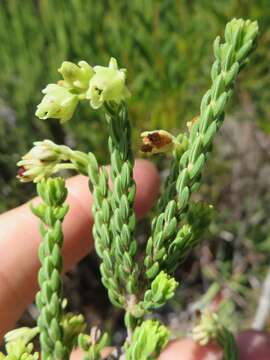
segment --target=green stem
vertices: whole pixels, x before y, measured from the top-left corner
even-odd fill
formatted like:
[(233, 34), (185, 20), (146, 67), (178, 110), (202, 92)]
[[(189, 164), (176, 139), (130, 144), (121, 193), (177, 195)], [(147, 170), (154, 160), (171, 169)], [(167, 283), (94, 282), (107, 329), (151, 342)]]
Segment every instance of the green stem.
[(64, 333), (61, 325), (62, 313), (62, 288), (61, 273), (63, 268), (61, 250), (63, 242), (62, 222), (68, 210), (68, 206), (64, 204), (67, 195), (64, 180), (60, 178), (49, 179), (44, 180), (37, 185), (37, 191), (43, 202), (31, 210), (42, 220), (40, 228), (42, 237), (42, 241), (39, 248), (39, 258), (41, 263), (41, 267), (39, 271), (38, 278), (40, 289), (36, 296), (36, 304), (40, 312), (37, 323), (40, 330), (40, 334), (41, 356), (43, 360), (57, 360), (61, 359), (65, 360), (69, 359), (69, 352), (64, 343)]
[[(258, 26), (256, 22), (233, 19), (226, 27), (225, 32), (225, 42), (221, 45), (219, 36), (214, 43), (214, 47), (215, 61), (211, 69), (212, 85), (202, 99), (200, 115), (197, 121), (192, 126), (189, 138), (189, 143), (188, 148), (181, 157), (179, 164), (178, 176), (176, 180), (176, 197), (171, 199), (166, 205), (164, 211), (154, 218), (152, 225), (152, 234), (148, 242), (146, 252), (145, 265), (148, 270), (146, 274), (149, 279), (154, 278), (161, 269), (165, 267), (166, 258), (171, 256), (168, 251), (171, 244), (176, 237), (179, 231), (178, 224), (181, 219), (188, 214), (188, 207), (191, 195), (200, 186), (202, 170), (210, 152), (214, 137), (219, 129), (224, 119), (224, 114), (225, 108), (232, 94), (234, 83), (239, 72), (246, 63), (249, 54), (253, 50), (258, 32)], [(172, 164), (173, 174), (175, 167), (174, 160)], [(179, 254), (178, 262), (181, 262), (181, 254)], [(171, 181), (175, 181), (174, 175)], [(196, 240), (192, 242), (196, 245)], [(171, 192), (172, 196), (175, 192)]]
[(222, 360), (238, 360), (239, 358), (239, 354), (237, 344), (235, 340), (234, 336), (229, 330), (224, 327), (223, 327), (221, 331), (220, 330), (217, 336), (217, 341), (219, 345), (223, 348), (223, 355)]
[(110, 225), (113, 237), (113, 253), (115, 265), (115, 272), (116, 276), (119, 280), (120, 285), (119, 292), (124, 296), (124, 307), (131, 315), (136, 304), (138, 302), (137, 295), (139, 291), (139, 267), (135, 260), (137, 249), (137, 244), (134, 235), (136, 221), (135, 217), (134, 204), (136, 192), (136, 186), (133, 177), (133, 171), (134, 161), (131, 146), (131, 127), (125, 102), (117, 106), (111, 106), (106, 103), (106, 117), (109, 124), (110, 135), (109, 138), (109, 148), (111, 156), (111, 176), (113, 187), (110, 199), (112, 214)]
[(88, 166), (89, 186), (93, 196), (94, 200), (92, 209), (94, 218), (93, 234), (95, 241), (95, 247), (98, 255), (102, 261), (100, 267), (102, 278), (101, 278), (103, 285), (107, 288), (109, 297), (113, 304), (118, 307), (123, 307), (124, 299), (119, 291), (120, 287), (119, 280), (115, 273), (115, 264), (113, 254), (113, 239), (110, 224), (112, 214), (110, 200), (111, 195), (108, 184), (108, 176), (106, 168), (102, 166), (100, 170), (97, 161), (95, 157), (92, 153), (88, 153)]

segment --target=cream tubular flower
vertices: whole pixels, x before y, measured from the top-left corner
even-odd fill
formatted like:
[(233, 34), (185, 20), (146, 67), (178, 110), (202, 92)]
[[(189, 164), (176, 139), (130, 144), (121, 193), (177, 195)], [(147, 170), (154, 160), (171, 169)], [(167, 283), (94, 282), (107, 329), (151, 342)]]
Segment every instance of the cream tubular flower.
[(163, 153), (167, 152), (172, 151), (174, 147), (175, 137), (171, 134), (168, 132), (164, 130), (156, 130), (154, 131), (147, 131), (142, 133), (141, 135), (143, 144), (141, 147), (141, 151), (145, 153), (152, 154)]
[(37, 327), (32, 328), (26, 327), (20, 327), (22, 328), (17, 328), (8, 332), (4, 337), (5, 341), (6, 342), (10, 342), (15, 341), (19, 339), (24, 340), (26, 344), (34, 338), (39, 332), (39, 328)]
[(54, 149), (55, 144), (48, 140), (41, 142), (35, 142), (34, 145), (35, 145), (29, 152), (25, 154), (22, 158), (16, 165), (19, 166), (18, 177), (21, 182), (28, 182), (32, 181), (36, 182), (40, 181), (43, 177), (51, 175), (53, 172), (55, 164), (56, 164), (60, 161), (60, 157)]
[(72, 116), (77, 106), (79, 99), (77, 95), (72, 93), (66, 88), (63, 86), (55, 84), (50, 84), (42, 91), (45, 95), (41, 102), (37, 107), (35, 115), (41, 119), (54, 118), (58, 119), (62, 122), (68, 121)]
[(69, 163), (65, 163), (61, 164), (61, 161), (69, 160), (69, 153), (71, 150), (66, 146), (62, 145), (58, 145), (48, 139), (43, 141), (38, 141), (34, 143), (34, 147), (26, 154), (22, 158), (17, 164), (19, 167), (18, 175), (17, 176), (21, 182), (30, 182), (28, 181), (38, 182), (44, 178), (50, 176), (60, 170), (66, 168), (72, 168), (72, 165)]
[(49, 140), (43, 140), (45, 141), (35, 142), (33, 148), (26, 154), (22, 158), (17, 164), (19, 168), (17, 176), (21, 182), (28, 182), (32, 181), (36, 183), (46, 177), (48, 177), (62, 170), (72, 169), (84, 175), (87, 175), (88, 159), (88, 155), (79, 151), (75, 151), (64, 145), (59, 145)]
[(108, 67), (96, 66), (93, 68), (95, 73), (91, 79), (89, 84), (89, 88), (86, 96), (90, 101), (91, 106), (96, 109), (102, 106), (105, 101), (113, 101), (118, 103), (130, 96), (130, 94), (125, 84), (126, 78), (126, 69), (118, 69), (117, 60), (111, 57)]

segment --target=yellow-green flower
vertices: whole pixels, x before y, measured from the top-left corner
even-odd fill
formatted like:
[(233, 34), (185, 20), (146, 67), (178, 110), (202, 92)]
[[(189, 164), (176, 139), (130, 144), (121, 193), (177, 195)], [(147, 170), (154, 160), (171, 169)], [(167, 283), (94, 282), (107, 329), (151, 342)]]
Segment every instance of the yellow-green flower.
[(79, 92), (88, 90), (90, 80), (94, 74), (94, 71), (92, 67), (85, 61), (80, 61), (77, 65), (73, 63), (68, 61), (64, 61), (61, 66), (58, 70), (62, 75), (64, 80), (61, 84), (66, 87), (76, 90)]
[(62, 122), (68, 121), (72, 116), (77, 106), (79, 99), (77, 95), (72, 93), (65, 87), (60, 85), (54, 84), (50, 84), (42, 91), (45, 95), (41, 102), (37, 107), (35, 115), (41, 119), (54, 118), (58, 119)]
[(118, 69), (117, 60), (111, 57), (108, 67), (96, 66), (93, 68), (95, 73), (91, 79), (89, 84), (89, 88), (86, 96), (90, 101), (91, 106), (96, 109), (102, 106), (105, 101), (113, 101), (118, 103), (130, 96), (130, 94), (125, 84), (126, 78), (126, 69)]

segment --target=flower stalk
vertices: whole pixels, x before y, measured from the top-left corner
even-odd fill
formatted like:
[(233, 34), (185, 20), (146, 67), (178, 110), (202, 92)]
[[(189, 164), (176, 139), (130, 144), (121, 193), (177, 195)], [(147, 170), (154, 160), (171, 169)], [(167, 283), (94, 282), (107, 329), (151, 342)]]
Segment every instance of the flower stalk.
[(40, 312), (37, 324), (39, 328), (40, 332), (41, 355), (43, 360), (56, 360), (60, 359), (64, 360), (69, 359), (69, 352), (64, 343), (64, 334), (61, 322), (63, 313), (62, 302), (63, 301), (62, 288), (61, 273), (63, 269), (61, 250), (63, 243), (62, 223), (69, 207), (65, 204), (67, 193), (64, 180), (60, 178), (55, 178), (41, 181), (37, 186), (37, 191), (43, 202), (32, 209), (33, 213), (41, 219), (41, 227), (42, 241), (39, 250), (39, 258), (41, 263), (41, 267), (39, 271), (38, 278), (40, 289), (36, 296), (36, 304)]

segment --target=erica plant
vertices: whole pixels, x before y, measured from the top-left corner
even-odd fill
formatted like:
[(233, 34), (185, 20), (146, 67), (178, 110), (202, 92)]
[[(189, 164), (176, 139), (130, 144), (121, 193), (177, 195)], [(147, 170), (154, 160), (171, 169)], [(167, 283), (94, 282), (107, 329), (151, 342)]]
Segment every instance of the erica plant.
[[(36, 296), (36, 304), (39, 311), (37, 327), (33, 329), (23, 328), (12, 331), (6, 335), (6, 355), (2, 354), (0, 359), (39, 359), (39, 353), (33, 353), (32, 339), (39, 334), (41, 358), (45, 360), (68, 359), (73, 349), (79, 346), (83, 351), (85, 360), (103, 359), (103, 349), (109, 345), (109, 336), (93, 326), (89, 334), (83, 315), (65, 313), (67, 302), (63, 296), (61, 276), (63, 262), (61, 250), (64, 241), (62, 225), (69, 208), (66, 203), (67, 191), (64, 178), (54, 176), (64, 169), (71, 169), (89, 177), (89, 187), (94, 199), (93, 210), (94, 222), (93, 231), (96, 252), (100, 258), (101, 280), (113, 305), (125, 311), (126, 339), (120, 351), (113, 350), (110, 358), (133, 360), (156, 359), (171, 337), (168, 329), (150, 314), (154, 313), (173, 297), (178, 284), (173, 273), (200, 241), (202, 233), (211, 223), (212, 206), (202, 203), (195, 203), (192, 199), (192, 193), (198, 191), (202, 182), (202, 171), (211, 152), (214, 137), (222, 125), (226, 107), (233, 93), (234, 84), (239, 73), (248, 62), (248, 57), (255, 46), (258, 29), (257, 23), (234, 18), (226, 27), (224, 41), (217, 37), (214, 43), (214, 61), (211, 71), (211, 84), (202, 99), (198, 116), (188, 123), (188, 133), (174, 135), (162, 129), (142, 133), (142, 152), (149, 154), (165, 153), (171, 157), (170, 169), (151, 224), (151, 234), (140, 253), (135, 236), (136, 221), (134, 209), (136, 186), (133, 177), (134, 161), (131, 144), (132, 123), (129, 118), (127, 101), (131, 95), (126, 84), (127, 70), (119, 68), (116, 60), (112, 57), (108, 66), (91, 66), (85, 60), (76, 64), (65, 61), (59, 69), (62, 78), (55, 84), (50, 84), (43, 90), (44, 96), (36, 111), (36, 116), (41, 119), (55, 118), (62, 122), (71, 121), (73, 114), (80, 102), (88, 102), (93, 109), (103, 112), (109, 129), (108, 145), (110, 156), (110, 170), (99, 165), (94, 154), (81, 152), (48, 140), (34, 143), (34, 147), (20, 160), (18, 177), (23, 182), (35, 181), (41, 201), (38, 205), (32, 206), (32, 211), (40, 220), (40, 229), (42, 240), (39, 250), (40, 268), (38, 277), (39, 291)], [(233, 335), (222, 323), (217, 314), (205, 310), (193, 332), (194, 339), (203, 345), (212, 339), (216, 340), (224, 350), (224, 360), (238, 359)]]

